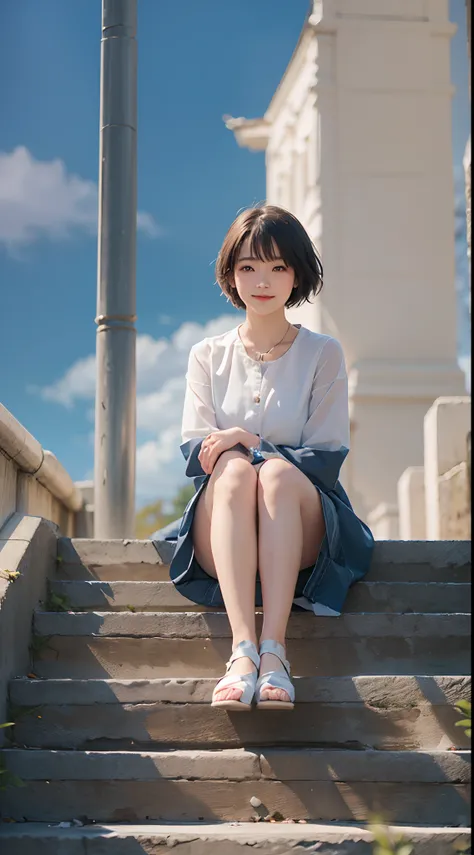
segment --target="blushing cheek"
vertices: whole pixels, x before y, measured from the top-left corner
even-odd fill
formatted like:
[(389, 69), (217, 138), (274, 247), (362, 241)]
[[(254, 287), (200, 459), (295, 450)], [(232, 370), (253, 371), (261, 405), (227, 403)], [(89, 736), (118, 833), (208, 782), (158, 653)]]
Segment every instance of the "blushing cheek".
[(294, 275), (285, 277), (285, 282), (282, 288), (282, 283), (280, 283), (280, 292), (285, 298), (284, 302), (288, 299), (292, 292), (294, 283)]
[(252, 292), (252, 284), (250, 276), (243, 281), (239, 279), (237, 281), (236, 279), (238, 291), (244, 301), (247, 299)]

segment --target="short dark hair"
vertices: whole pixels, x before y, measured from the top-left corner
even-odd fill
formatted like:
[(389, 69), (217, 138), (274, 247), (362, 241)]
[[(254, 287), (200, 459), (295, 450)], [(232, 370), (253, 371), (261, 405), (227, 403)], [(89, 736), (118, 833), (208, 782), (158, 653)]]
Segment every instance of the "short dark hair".
[(257, 206), (246, 209), (239, 214), (230, 227), (225, 237), (217, 258), (215, 267), (216, 279), (222, 290), (237, 308), (246, 308), (234, 286), (234, 270), (242, 244), (249, 238), (252, 254), (262, 260), (275, 260), (274, 243), (278, 248), (280, 257), (295, 271), (295, 286), (286, 303), (288, 308), (302, 304), (318, 294), (323, 285), (323, 271), (321, 259), (314, 245), (299, 220), (288, 211), (278, 206), (261, 204)]

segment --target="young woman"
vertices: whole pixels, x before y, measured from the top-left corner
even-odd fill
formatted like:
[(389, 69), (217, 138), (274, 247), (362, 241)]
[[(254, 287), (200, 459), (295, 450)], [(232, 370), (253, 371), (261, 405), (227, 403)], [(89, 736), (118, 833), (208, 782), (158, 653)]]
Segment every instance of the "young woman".
[[(216, 277), (221, 288), (235, 306), (245, 311), (245, 321), (230, 332), (205, 339), (190, 349), (182, 428), (182, 451), (187, 463), (186, 474), (195, 479), (196, 492), (177, 524), (152, 536), (155, 541), (164, 538), (177, 544), (169, 573), (177, 588), (192, 601), (209, 606), (225, 605), (234, 639), (226, 673), (213, 692), (212, 705), (234, 710), (250, 710), (254, 699), (259, 709), (293, 709), (294, 691), (285, 652), (286, 627), (293, 604), (321, 615), (339, 615), (349, 586), (367, 573), (374, 541), (367, 526), (357, 518), (337, 477), (349, 447), (349, 428), (347, 378), (342, 347), (334, 338), (313, 332), (286, 319), (285, 308), (303, 304), (322, 288), (322, 266), (316, 251), (301, 223), (288, 212), (273, 205), (245, 209), (230, 226), (217, 260)], [(263, 607), (263, 623), (258, 648), (254, 606)]]

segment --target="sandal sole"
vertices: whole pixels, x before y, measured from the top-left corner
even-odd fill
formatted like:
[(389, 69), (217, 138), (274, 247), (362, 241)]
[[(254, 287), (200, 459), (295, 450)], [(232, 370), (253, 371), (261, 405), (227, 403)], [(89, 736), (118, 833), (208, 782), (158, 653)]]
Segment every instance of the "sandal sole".
[(227, 700), (221, 701), (212, 702), (211, 706), (215, 708), (225, 709), (235, 711), (244, 711), (246, 712), (251, 711), (252, 707), (251, 705), (245, 704), (237, 700)]
[(294, 704), (290, 702), (278, 701), (270, 701), (262, 701), (257, 703), (256, 706), (257, 709), (284, 710), (294, 710)]

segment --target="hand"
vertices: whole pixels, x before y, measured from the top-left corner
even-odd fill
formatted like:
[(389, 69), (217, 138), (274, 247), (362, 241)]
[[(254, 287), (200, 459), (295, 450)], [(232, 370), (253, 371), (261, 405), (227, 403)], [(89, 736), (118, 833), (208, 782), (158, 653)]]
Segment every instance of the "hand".
[(224, 452), (232, 448), (236, 445), (240, 443), (249, 448), (259, 443), (259, 437), (241, 428), (232, 428), (224, 430), (217, 431), (210, 434), (203, 440), (199, 454), (198, 459), (203, 470), (207, 474), (211, 474), (219, 456)]

